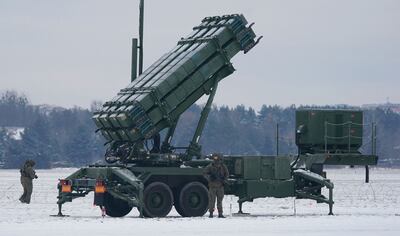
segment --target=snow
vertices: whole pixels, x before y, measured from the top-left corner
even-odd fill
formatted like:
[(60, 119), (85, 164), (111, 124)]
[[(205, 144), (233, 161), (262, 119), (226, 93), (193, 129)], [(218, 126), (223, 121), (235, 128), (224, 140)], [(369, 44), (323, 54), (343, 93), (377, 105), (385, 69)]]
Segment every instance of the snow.
[(9, 137), (14, 140), (22, 140), (22, 135), (24, 134), (25, 130), (25, 128), (23, 127), (4, 127), (8, 136)]
[(64, 205), (63, 212), (71, 216), (60, 218), (48, 216), (57, 213), (56, 197), (57, 193), (56, 185), (58, 180), (72, 173), (76, 169), (54, 169), (50, 170), (38, 170), (39, 179), (34, 181), (34, 191), (31, 205), (21, 204), (18, 199), (22, 191), (19, 181), (19, 170), (0, 170), (0, 236), (15, 236), (28, 234), (32, 236), (47, 235), (143, 235), (172, 235), (176, 236), (185, 235), (347, 235), (400, 235), (400, 169), (370, 169), (371, 179), (369, 185), (363, 182), (364, 174), (363, 169), (328, 169), (328, 178), (335, 183), (334, 194), (334, 216), (328, 216), (328, 206), (324, 204), (319, 204), (309, 200), (294, 200), (293, 198), (277, 199), (272, 198), (258, 199), (252, 203), (244, 203), (244, 211), (251, 213), (251, 216), (235, 216), (230, 214), (237, 211), (236, 197), (226, 196), (224, 202), (224, 211), (228, 217), (224, 219), (202, 217), (198, 218), (182, 218), (173, 210), (168, 217), (157, 219), (144, 219), (138, 218), (138, 212), (134, 210), (124, 218), (101, 217), (101, 213), (98, 207), (92, 206), (93, 195), (78, 199)]

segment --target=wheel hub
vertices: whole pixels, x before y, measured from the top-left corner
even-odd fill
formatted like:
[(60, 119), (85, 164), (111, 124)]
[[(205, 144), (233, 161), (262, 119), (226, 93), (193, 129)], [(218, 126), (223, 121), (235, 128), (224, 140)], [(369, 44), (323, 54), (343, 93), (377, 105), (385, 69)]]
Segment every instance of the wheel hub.
[(155, 194), (152, 194), (151, 198), (151, 202), (150, 202), (152, 207), (157, 208), (161, 206), (163, 202), (163, 200), (162, 196), (158, 193), (153, 193)]
[(190, 194), (189, 201), (190, 207), (193, 207), (194, 208), (198, 206), (200, 202), (200, 198), (198, 194), (193, 192)]

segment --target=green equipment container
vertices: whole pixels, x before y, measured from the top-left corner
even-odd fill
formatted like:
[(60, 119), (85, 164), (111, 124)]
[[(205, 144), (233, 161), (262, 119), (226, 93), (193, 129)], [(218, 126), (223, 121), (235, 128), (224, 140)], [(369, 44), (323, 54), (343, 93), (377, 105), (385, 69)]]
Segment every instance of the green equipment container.
[(183, 112), (205, 94), (209, 94), (214, 85), (235, 71), (229, 60), (240, 51), (248, 52), (256, 43), (255, 38), (256, 36), (251, 27), (247, 27), (247, 20), (241, 15), (228, 15), (220, 17), (205, 17), (199, 26), (193, 28), (193, 32), (188, 37), (181, 39), (176, 47), (153, 64), (137, 78), (125, 88), (121, 90), (114, 99), (104, 104), (102, 110), (96, 113), (93, 118), (97, 126), (105, 138), (110, 141), (135, 142), (139, 140), (148, 139), (165, 128), (172, 126)]
[(300, 149), (302, 153), (306, 152), (310, 153), (337, 152), (356, 152), (362, 146), (363, 128), (363, 116), (362, 111), (356, 110), (322, 110), (309, 109), (305, 110), (298, 110), (296, 113), (296, 144)]

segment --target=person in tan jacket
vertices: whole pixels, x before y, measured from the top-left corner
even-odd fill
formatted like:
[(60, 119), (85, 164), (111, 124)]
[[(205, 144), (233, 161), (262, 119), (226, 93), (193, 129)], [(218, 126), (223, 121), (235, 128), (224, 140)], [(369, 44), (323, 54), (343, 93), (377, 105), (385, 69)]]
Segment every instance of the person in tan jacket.
[(224, 185), (228, 178), (229, 174), (228, 170), (226, 166), (222, 161), (222, 155), (218, 154), (213, 154), (212, 156), (213, 162), (211, 163), (205, 168), (204, 173), (205, 178), (208, 180), (209, 194), (209, 213), (210, 213), (209, 217), (212, 219), (215, 206), (215, 202), (217, 199), (217, 203), (218, 217), (220, 218), (224, 218), (223, 211), (222, 202), (224, 195)]
[(21, 197), (19, 199), (22, 203), (26, 203), (29, 204), (30, 202), (33, 189), (33, 179), (39, 178), (38, 177), (34, 169), (32, 168), (35, 166), (35, 162), (32, 160), (27, 160), (24, 165), (20, 170), (21, 175), (20, 179), (23, 189), (23, 193)]

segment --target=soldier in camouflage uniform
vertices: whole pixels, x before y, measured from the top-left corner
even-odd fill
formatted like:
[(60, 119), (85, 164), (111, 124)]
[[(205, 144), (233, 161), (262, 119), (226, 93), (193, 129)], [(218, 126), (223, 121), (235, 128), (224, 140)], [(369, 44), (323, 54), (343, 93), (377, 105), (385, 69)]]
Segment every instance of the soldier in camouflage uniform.
[(25, 203), (29, 204), (31, 199), (31, 196), (33, 188), (32, 180), (38, 178), (34, 169), (32, 168), (35, 166), (35, 162), (32, 160), (27, 160), (24, 165), (20, 170), (21, 176), (20, 180), (23, 187), (23, 192), (22, 196), (18, 199), (23, 203)]
[(212, 156), (213, 162), (206, 167), (204, 171), (204, 175), (208, 181), (209, 189), (209, 213), (210, 213), (209, 217), (212, 219), (215, 206), (215, 202), (217, 199), (217, 203), (218, 217), (220, 218), (224, 218), (223, 213), (222, 201), (224, 196), (224, 185), (229, 175), (228, 170), (226, 166), (222, 161), (222, 156), (219, 154), (213, 154)]

